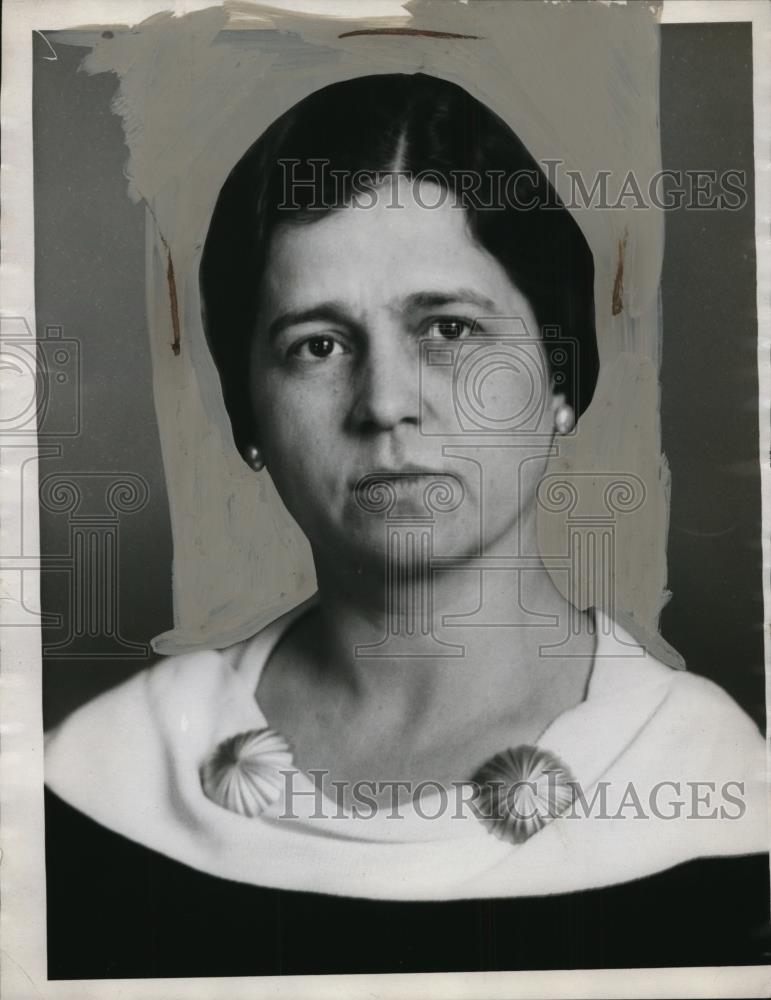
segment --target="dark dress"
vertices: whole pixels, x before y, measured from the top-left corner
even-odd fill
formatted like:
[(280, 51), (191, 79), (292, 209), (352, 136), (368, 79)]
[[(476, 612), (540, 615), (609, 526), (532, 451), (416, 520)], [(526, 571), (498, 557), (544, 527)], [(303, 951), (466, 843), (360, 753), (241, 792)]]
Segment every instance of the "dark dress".
[(105, 829), (46, 790), (48, 973), (50, 979), (233, 976), (602, 968), (762, 964), (770, 960), (768, 854), (696, 860), (646, 878), (607, 888), (551, 896), (435, 902), (377, 901), (244, 885), (204, 874)]

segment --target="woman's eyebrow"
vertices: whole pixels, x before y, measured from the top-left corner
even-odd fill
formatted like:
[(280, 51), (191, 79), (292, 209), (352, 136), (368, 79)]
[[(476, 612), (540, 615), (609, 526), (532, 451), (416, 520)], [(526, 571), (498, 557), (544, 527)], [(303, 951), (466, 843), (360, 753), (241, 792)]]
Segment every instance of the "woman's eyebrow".
[(281, 314), (270, 323), (268, 330), (268, 338), (271, 342), (286, 329), (303, 323), (316, 321), (351, 324), (352, 320), (350, 314), (340, 302), (328, 301), (304, 309), (290, 310)]
[[(460, 288), (450, 291), (424, 291), (413, 293), (399, 301), (398, 311), (403, 312), (418, 311), (441, 307), (454, 303), (463, 303), (478, 308), (483, 315), (496, 315), (498, 310), (493, 300), (471, 289)], [(268, 328), (268, 339), (271, 343), (287, 328), (307, 322), (327, 322), (351, 325), (355, 323), (349, 311), (343, 303), (336, 301), (326, 301), (304, 309), (290, 310), (282, 313), (271, 322)]]
[(455, 303), (462, 303), (475, 306), (485, 315), (495, 315), (499, 310), (493, 300), (471, 289), (459, 288), (451, 291), (427, 291), (415, 293), (408, 296), (402, 301), (402, 310), (407, 311), (417, 311), (440, 307)]

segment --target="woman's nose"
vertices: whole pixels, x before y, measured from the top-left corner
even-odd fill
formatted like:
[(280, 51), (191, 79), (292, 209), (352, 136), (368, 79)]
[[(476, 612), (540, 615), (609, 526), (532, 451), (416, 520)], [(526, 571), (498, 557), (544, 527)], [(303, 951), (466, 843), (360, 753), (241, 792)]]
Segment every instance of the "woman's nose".
[(419, 392), (419, 357), (415, 344), (407, 345), (399, 338), (390, 336), (371, 346), (362, 362), (352, 416), (358, 429), (368, 431), (389, 430), (402, 423), (418, 424), (420, 417)]

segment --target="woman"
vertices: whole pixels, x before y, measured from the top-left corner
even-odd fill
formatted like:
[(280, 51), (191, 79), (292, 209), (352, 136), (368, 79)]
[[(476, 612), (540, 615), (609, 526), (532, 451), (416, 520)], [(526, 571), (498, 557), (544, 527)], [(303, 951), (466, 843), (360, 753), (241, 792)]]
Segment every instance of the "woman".
[[(454, 84), (419, 74), (374, 76), (326, 86), (288, 111), (242, 156), (220, 193), (200, 263), (203, 318), (238, 449), (257, 475), (265, 468), (312, 546), (319, 593), (242, 644), (168, 659), (74, 713), (48, 740), (49, 975), (61, 977), (544, 968), (760, 961), (768, 900), (762, 742), (750, 719), (714, 684), (658, 663), (599, 608), (578, 612), (558, 591), (536, 549), (536, 513), (548, 458), (591, 400), (597, 373), (591, 254), (580, 230), (522, 144), (499, 118)], [(109, 877), (69, 882), (81, 866), (109, 869)], [(74, 885), (82, 902), (67, 934), (60, 916), (71, 911)]]

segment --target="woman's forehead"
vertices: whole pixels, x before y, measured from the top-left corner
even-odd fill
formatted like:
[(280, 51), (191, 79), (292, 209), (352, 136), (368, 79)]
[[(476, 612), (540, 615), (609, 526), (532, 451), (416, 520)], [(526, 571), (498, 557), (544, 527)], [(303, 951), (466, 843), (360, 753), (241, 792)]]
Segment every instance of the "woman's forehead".
[(397, 204), (382, 199), (369, 206), (349, 206), (329, 213), (316, 222), (281, 224), (274, 232), (263, 277), (263, 295), (269, 308), (303, 308), (325, 299), (376, 304), (393, 309), (406, 309), (429, 305), (432, 297), (476, 302), (482, 309), (509, 309), (523, 299), (496, 258), (474, 239), (466, 212), (448, 203), (438, 204), (427, 197), (421, 203), (408, 192)]

